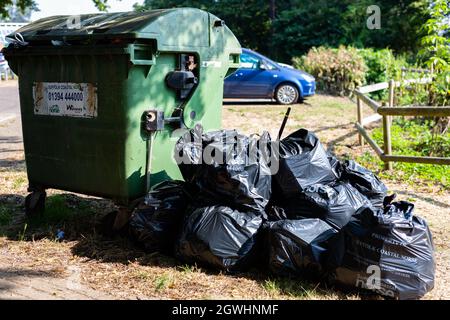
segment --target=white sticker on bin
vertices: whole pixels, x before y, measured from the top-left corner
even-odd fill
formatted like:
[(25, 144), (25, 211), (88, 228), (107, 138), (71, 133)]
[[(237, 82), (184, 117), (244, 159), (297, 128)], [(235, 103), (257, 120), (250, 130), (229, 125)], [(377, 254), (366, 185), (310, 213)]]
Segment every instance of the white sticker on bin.
[(212, 60), (208, 61), (203, 61), (201, 64), (202, 67), (206, 68), (210, 67), (215, 68), (220, 68), (222, 67), (222, 63), (221, 61), (217, 61)]
[(73, 83), (51, 82), (35, 82), (33, 86), (34, 114), (39, 115), (64, 116), (73, 117), (93, 118), (97, 117), (97, 89), (96, 85), (89, 83)]

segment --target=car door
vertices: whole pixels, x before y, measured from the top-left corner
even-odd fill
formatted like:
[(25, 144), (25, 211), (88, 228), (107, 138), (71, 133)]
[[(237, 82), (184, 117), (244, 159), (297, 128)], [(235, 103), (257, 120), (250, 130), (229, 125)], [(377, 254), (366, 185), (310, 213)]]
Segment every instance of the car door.
[(240, 71), (242, 69), (239, 69), (224, 79), (224, 98), (236, 98), (236, 91), (235, 89), (239, 80), (238, 76), (236, 76)]
[(271, 77), (270, 72), (272, 71), (260, 67), (261, 65), (265, 65), (262, 60), (255, 56), (247, 53), (241, 53), (241, 66), (236, 72), (228, 77), (225, 82), (225, 97), (242, 98), (263, 98), (268, 97), (271, 85), (270, 80)]

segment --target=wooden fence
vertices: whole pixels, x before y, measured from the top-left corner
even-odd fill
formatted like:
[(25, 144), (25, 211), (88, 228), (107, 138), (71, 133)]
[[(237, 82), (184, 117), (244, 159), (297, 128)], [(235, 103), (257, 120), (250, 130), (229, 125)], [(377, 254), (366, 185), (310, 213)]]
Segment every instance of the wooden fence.
[[(450, 158), (436, 157), (423, 157), (400, 155), (392, 155), (391, 132), (391, 120), (392, 116), (416, 116), (439, 117), (450, 117), (450, 106), (441, 107), (431, 106), (412, 106), (404, 107), (394, 106), (394, 100), (395, 88), (414, 83), (421, 84), (427, 84), (432, 81), (432, 77), (426, 78), (399, 81), (399, 82), (392, 80), (388, 82), (379, 83), (362, 87), (355, 90), (357, 109), (357, 121), (354, 125), (358, 131), (359, 139), (359, 144), (363, 145), (365, 140), (385, 164), (385, 170), (392, 170), (392, 162), (402, 162), (450, 165)], [(383, 138), (384, 142), (383, 149), (372, 139), (365, 129), (364, 126), (376, 121), (382, 119), (383, 125)], [(385, 103), (381, 104), (368, 96), (367, 94), (385, 89), (389, 90), (387, 106)], [(364, 103), (376, 113), (363, 119), (362, 104)]]

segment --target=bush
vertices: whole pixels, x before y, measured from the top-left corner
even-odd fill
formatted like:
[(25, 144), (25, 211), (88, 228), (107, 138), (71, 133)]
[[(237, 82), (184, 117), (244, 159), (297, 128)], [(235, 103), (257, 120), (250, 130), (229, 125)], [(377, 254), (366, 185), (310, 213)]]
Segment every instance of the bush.
[[(441, 70), (433, 74), (433, 81), (427, 85), (421, 84), (402, 84), (396, 91), (395, 105), (404, 106), (414, 105), (418, 106), (422, 105), (427, 106), (445, 106), (449, 104), (450, 100), (450, 66), (447, 70)], [(430, 75), (416, 74), (408, 74), (403, 78), (408, 79), (420, 78), (425, 76), (430, 77)], [(441, 119), (446, 122), (445, 118)]]
[(450, 64), (447, 66), (437, 74), (430, 88), (429, 104), (431, 105), (444, 106), (448, 105), (450, 102)]
[[(394, 118), (391, 129), (393, 154), (413, 156), (427, 156), (450, 157), (450, 133), (441, 134), (433, 133), (432, 129), (435, 125), (435, 120), (427, 119), (410, 119), (399, 117), (401, 118)], [(380, 177), (404, 181), (414, 185), (421, 184), (440, 185), (441, 189), (450, 190), (450, 166), (412, 163), (394, 162), (393, 164), (394, 170), (380, 172)], [(357, 158), (358, 162), (375, 171), (382, 170), (383, 164), (373, 152), (369, 152)], [(376, 128), (371, 132), (372, 137), (379, 145), (383, 145), (383, 132), (382, 128)]]
[(332, 94), (343, 95), (348, 95), (357, 87), (364, 83), (366, 68), (363, 58), (358, 54), (358, 50), (354, 48), (341, 46), (338, 49), (321, 47), (311, 49), (306, 56), (293, 59), (293, 63), (296, 68), (303, 69), (316, 77), (318, 90)]
[(397, 80), (401, 80), (401, 69), (409, 66), (404, 57), (395, 57), (391, 49), (375, 49), (369, 48), (365, 49), (359, 49), (358, 51), (364, 60), (367, 67), (367, 71), (365, 75), (365, 84), (372, 84), (389, 81), (390, 79)]
[[(396, 57), (391, 49), (375, 49), (371, 48), (363, 49), (358, 49), (342, 46), (336, 49), (321, 47), (311, 49), (306, 56), (293, 58), (293, 63), (296, 68), (304, 70), (314, 75), (318, 82), (318, 89), (331, 94), (348, 94), (359, 85), (372, 84), (388, 81), (392, 79), (396, 80), (400, 80), (402, 75), (401, 70), (404, 67), (411, 67), (404, 56)], [(377, 99), (382, 99), (386, 98), (386, 92), (381, 91), (371, 95)]]

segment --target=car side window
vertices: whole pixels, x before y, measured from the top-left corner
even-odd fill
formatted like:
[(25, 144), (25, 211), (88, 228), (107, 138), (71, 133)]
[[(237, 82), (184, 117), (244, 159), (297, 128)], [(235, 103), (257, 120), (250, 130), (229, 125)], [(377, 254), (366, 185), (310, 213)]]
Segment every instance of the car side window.
[(240, 68), (247, 69), (257, 69), (259, 65), (259, 60), (255, 57), (245, 53), (242, 53), (240, 57)]
[(266, 61), (265, 60), (265, 65), (268, 71), (269, 70), (276, 70), (277, 68), (272, 64)]

